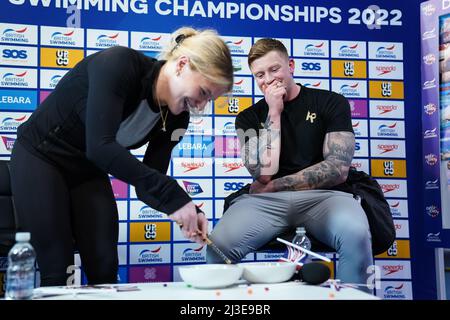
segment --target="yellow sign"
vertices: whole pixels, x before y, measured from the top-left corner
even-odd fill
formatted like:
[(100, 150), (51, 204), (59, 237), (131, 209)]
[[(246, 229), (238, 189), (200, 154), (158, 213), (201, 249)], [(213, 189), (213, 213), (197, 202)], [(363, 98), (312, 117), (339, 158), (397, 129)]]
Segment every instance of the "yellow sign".
[(393, 160), (387, 159), (389, 160), (371, 160), (371, 175), (375, 177), (381, 177), (394, 178), (392, 177), (401, 178), (406, 178), (406, 160)]
[(401, 81), (369, 81), (369, 97), (379, 99), (404, 99), (404, 83)]
[(365, 61), (359, 61), (337, 60), (332, 60), (332, 77), (339, 78), (367, 78), (367, 67)]
[(171, 229), (170, 222), (144, 222), (140, 223), (130, 223), (130, 242), (165, 242), (171, 240)]
[(374, 257), (379, 259), (386, 258), (391, 258), (398, 259), (396, 258), (405, 259), (409, 259), (410, 257), (410, 241), (408, 240), (395, 240), (392, 246), (385, 252)]
[(82, 50), (71, 49), (61, 48), (41, 48), (41, 67), (64, 68), (72, 68), (80, 61), (84, 58), (84, 51)]
[(214, 101), (214, 110), (216, 115), (235, 115), (249, 107), (254, 103), (251, 97), (220, 97)]

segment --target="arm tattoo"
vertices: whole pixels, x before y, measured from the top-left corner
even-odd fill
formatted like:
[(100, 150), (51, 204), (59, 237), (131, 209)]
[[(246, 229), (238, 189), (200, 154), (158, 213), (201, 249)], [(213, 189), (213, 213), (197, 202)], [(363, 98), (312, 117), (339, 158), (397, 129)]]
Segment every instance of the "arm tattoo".
[(269, 163), (264, 163), (261, 158), (265, 151), (272, 149), (272, 143), (276, 141), (279, 137), (279, 131), (272, 129), (273, 122), (270, 120), (270, 116), (268, 116), (265, 123), (261, 123), (262, 129), (259, 130), (259, 134), (254, 134), (244, 133), (244, 136), (240, 138), (241, 141), (245, 141), (245, 137), (249, 137), (248, 141), (245, 144), (243, 150), (244, 152), (242, 156), (244, 164), (254, 179), (258, 179), (261, 174), (261, 168), (266, 167), (272, 165)]
[(326, 135), (323, 148), (324, 160), (295, 174), (274, 180), (273, 182), (275, 190), (280, 191), (289, 190), (293, 191), (298, 190), (306, 190), (332, 187), (346, 180), (353, 156), (354, 152), (355, 141), (353, 133), (347, 132), (333, 132)]

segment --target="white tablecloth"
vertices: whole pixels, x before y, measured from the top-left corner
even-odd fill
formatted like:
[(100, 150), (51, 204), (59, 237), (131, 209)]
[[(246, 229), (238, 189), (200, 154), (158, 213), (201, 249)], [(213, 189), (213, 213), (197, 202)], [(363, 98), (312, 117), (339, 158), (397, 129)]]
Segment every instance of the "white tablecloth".
[(146, 283), (107, 285), (92, 287), (45, 287), (35, 289), (35, 299), (87, 299), (140, 300), (363, 300), (370, 300), (379, 298), (351, 287), (341, 286), (337, 287), (332, 285), (327, 287), (307, 285), (300, 282), (289, 282), (274, 284), (253, 284), (249, 285), (245, 283), (237, 284), (228, 288), (214, 289), (197, 289), (187, 285), (183, 282), (171, 282), (167, 283)]

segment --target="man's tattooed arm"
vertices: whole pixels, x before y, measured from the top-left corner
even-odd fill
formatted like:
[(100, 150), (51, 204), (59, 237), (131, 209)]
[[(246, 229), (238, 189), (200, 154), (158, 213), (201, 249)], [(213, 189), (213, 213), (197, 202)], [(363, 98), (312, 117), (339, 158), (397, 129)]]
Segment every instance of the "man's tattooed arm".
[(290, 190), (294, 191), (327, 188), (332, 187), (346, 181), (351, 163), (354, 154), (355, 142), (354, 134), (350, 132), (332, 132), (326, 134), (323, 147), (324, 160), (297, 173), (280, 178), (272, 181), (271, 189), (274, 191), (283, 191)]
[(268, 116), (266, 122), (262, 123), (258, 133), (251, 134), (251, 131), (245, 132), (238, 132), (238, 135), (241, 141), (245, 141), (245, 137), (249, 138), (241, 152), (244, 164), (254, 179), (262, 179), (265, 177), (270, 181), (270, 177), (276, 173), (279, 167), (280, 145), (280, 121), (279, 116), (272, 121), (270, 116)]

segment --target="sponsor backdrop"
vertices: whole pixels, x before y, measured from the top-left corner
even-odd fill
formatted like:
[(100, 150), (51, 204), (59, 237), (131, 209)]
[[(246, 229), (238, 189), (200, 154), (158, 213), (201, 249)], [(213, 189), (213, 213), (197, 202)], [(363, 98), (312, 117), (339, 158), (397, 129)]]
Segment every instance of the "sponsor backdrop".
[(436, 247), (450, 247), (450, 137), (450, 123), (449, 84), (450, 66), (449, 62), (450, 54), (450, 1), (428, 1), (421, 4), (421, 36), (422, 52), (422, 93), (423, 153), (422, 152), (424, 202), (423, 207), (425, 223), (424, 237), (429, 245)]
[[(356, 150), (353, 166), (376, 177), (389, 201), (397, 232), (397, 239), (388, 251), (376, 257), (375, 263), (381, 269), (381, 283), (374, 293), (384, 299), (406, 299), (435, 298), (434, 256), (424, 247), (421, 226), (423, 219), (420, 156), (418, 148), (421, 107), (419, 98), (418, 41), (419, 1), (286, 1), (148, 1), (4, 0), (0, 6), (0, 158), (8, 159), (16, 137), (16, 130), (52, 91), (66, 72), (84, 57), (103, 49), (118, 45), (127, 46), (155, 57), (169, 40), (171, 32), (182, 25), (216, 28), (232, 51), (235, 76), (232, 98), (220, 97), (204, 117), (192, 119), (186, 137), (173, 149), (173, 158), (168, 172), (205, 212), (212, 227), (223, 215), (223, 199), (252, 180), (241, 162), (234, 125), (235, 115), (263, 97), (255, 83), (246, 62), (246, 56), (252, 44), (261, 37), (275, 37), (284, 42), (295, 63), (295, 80), (307, 87), (336, 91), (347, 97), (350, 103), (356, 137)], [(139, 202), (133, 187), (111, 177), (119, 211), (119, 282), (180, 281), (178, 266), (195, 263), (205, 263), (205, 247), (186, 241), (178, 228), (165, 215)], [(246, 261), (277, 260), (284, 252), (260, 252), (247, 255)], [(334, 260), (330, 266), (334, 274), (339, 258), (335, 253), (327, 253)], [(145, 148), (132, 151), (136, 157), (143, 158)], [(0, 267), (4, 272), (7, 263), (2, 259)]]

